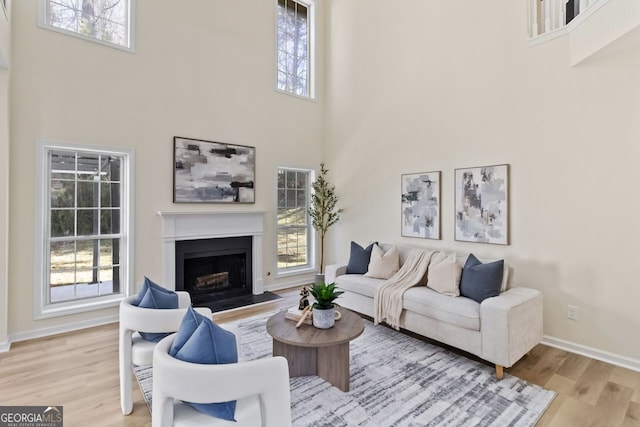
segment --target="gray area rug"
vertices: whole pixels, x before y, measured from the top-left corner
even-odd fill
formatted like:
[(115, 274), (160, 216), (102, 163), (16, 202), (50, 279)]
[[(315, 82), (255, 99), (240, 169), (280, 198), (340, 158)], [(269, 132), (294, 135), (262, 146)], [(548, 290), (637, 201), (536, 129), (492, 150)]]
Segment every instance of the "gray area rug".
[[(290, 378), (293, 426), (380, 426), (533, 426), (553, 400), (556, 393), (505, 373), (503, 380), (497, 380), (494, 368), (383, 326), (375, 326), (365, 319), (365, 332), (351, 343), (351, 390), (345, 393), (316, 376)], [(237, 322), (241, 332), (242, 358), (249, 360), (270, 356), (272, 352), (272, 341), (265, 328), (267, 314)], [(147, 404), (151, 408), (152, 368), (139, 367), (134, 369)]]

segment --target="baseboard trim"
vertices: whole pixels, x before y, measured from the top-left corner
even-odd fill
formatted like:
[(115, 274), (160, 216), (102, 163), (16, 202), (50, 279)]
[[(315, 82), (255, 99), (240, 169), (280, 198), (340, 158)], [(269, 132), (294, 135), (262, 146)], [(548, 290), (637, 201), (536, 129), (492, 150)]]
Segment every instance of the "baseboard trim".
[[(89, 328), (117, 322), (119, 321), (119, 315), (111, 315), (103, 317), (78, 322), (68, 323), (61, 325), (39, 329), (15, 333), (9, 335), (8, 348), (4, 351), (8, 351), (11, 343), (35, 339)], [(2, 351), (2, 345), (0, 345), (0, 351)]]
[(544, 336), (541, 342), (543, 344), (573, 353), (632, 370), (640, 372), (640, 360), (630, 358), (594, 348), (572, 342), (549, 336)]
[(9, 340), (6, 341), (1, 343), (0, 344), (0, 353), (7, 352), (10, 350), (11, 345), (11, 341)]

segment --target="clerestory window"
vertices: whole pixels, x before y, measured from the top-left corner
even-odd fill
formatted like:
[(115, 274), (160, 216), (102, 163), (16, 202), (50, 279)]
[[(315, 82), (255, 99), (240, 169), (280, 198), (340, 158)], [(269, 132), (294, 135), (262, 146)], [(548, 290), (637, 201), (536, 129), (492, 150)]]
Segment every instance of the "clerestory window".
[(304, 97), (313, 98), (313, 43), (314, 37), (313, 14), (314, 3), (310, 1), (277, 0), (277, 88), (285, 92)]
[(133, 13), (135, 0), (39, 0), (39, 25), (44, 28), (130, 51), (134, 51), (133, 34)]

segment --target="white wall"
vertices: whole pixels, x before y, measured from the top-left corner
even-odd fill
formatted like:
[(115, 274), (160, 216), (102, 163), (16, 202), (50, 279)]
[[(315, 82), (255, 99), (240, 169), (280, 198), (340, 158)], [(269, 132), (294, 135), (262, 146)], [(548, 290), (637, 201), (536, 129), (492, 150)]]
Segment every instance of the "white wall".
[[(263, 272), (275, 272), (275, 196), (276, 168), (280, 164), (313, 168), (319, 164), (324, 136), (322, 98), (316, 103), (275, 92), (275, 1), (190, 0), (187, 7), (177, 7), (173, 0), (137, 1), (136, 54), (131, 54), (36, 27), (36, 1), (19, 1), (14, 5), (11, 121), (12, 131), (11, 145), (10, 238), (10, 304), (9, 321), (11, 334), (24, 337), (35, 332), (117, 314), (117, 308), (41, 321), (32, 320), (34, 235), (34, 147), (37, 140), (44, 139), (135, 148), (136, 154), (135, 276), (139, 285), (143, 275), (162, 280), (161, 220), (157, 211), (218, 210), (260, 210), (268, 212), (265, 223)], [(172, 204), (172, 139), (174, 135), (255, 146), (257, 151), (256, 182), (256, 203), (250, 206)], [(272, 275), (264, 278), (266, 287), (278, 286)], [(318, 94), (324, 94), (321, 77)], [(321, 8), (317, 16), (322, 20)]]
[(11, 37), (9, 20), (5, 16), (0, 5), (0, 350), (7, 347), (8, 341), (8, 319), (7, 315), (8, 305), (8, 262), (9, 188), (9, 85), (10, 72), (8, 66), (10, 66), (10, 53)]
[[(546, 335), (637, 360), (640, 356), (638, 301), (640, 297), (638, 254), (640, 197), (636, 179), (640, 149), (640, 51), (610, 56), (569, 68), (569, 41), (564, 37), (532, 48), (527, 47), (525, 2), (473, 2), (458, 0), (419, 1), (353, 0), (331, 2), (327, 14), (327, 49), (326, 160), (345, 210), (338, 225), (329, 232), (331, 260), (347, 260), (350, 239), (362, 243), (377, 240), (476, 253), (481, 256), (507, 259), (515, 268), (516, 284), (540, 289), (544, 295), (544, 330)], [(510, 195), (511, 245), (505, 246), (454, 242), (454, 168), (510, 163)], [(400, 174), (442, 170), (442, 241), (401, 238), (400, 234)], [(579, 306), (579, 321), (567, 320), (567, 304)]]

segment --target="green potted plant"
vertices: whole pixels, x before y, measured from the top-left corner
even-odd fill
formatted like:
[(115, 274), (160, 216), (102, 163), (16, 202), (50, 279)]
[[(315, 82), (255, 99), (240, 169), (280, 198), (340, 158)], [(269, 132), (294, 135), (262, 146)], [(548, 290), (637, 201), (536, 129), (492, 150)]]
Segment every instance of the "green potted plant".
[(329, 171), (325, 167), (324, 162), (320, 164), (320, 175), (312, 184), (312, 191), (311, 205), (309, 210), (309, 214), (312, 220), (312, 225), (316, 231), (320, 233), (320, 273), (316, 275), (315, 283), (319, 284), (324, 282), (324, 253), (325, 237), (328, 229), (339, 220), (339, 215), (342, 210), (337, 208), (338, 198), (335, 192), (335, 186), (328, 183), (326, 176)]
[(327, 329), (332, 327), (335, 322), (335, 305), (334, 301), (345, 292), (336, 290), (337, 289), (335, 283), (328, 284), (324, 283), (319, 284), (314, 284), (309, 291), (316, 301), (312, 306), (312, 318), (313, 326), (322, 329)]

